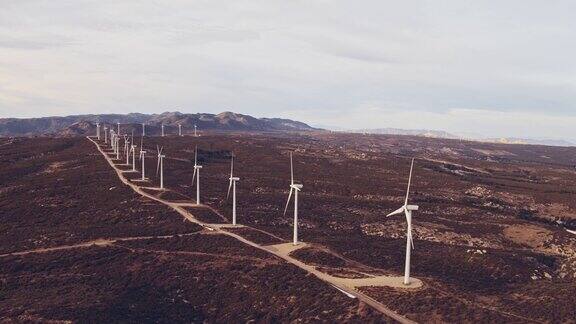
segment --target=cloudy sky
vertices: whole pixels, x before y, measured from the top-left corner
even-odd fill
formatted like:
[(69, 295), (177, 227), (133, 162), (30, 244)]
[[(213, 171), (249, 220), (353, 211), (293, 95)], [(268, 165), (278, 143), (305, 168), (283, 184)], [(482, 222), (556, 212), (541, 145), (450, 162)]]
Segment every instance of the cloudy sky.
[(376, 0), (372, 1), (280, 0), (0, 0), (0, 117), (30, 117), (73, 114), (181, 111), (186, 112), (218, 112), (229, 110), (261, 117), (287, 117), (318, 125), (351, 128), (395, 127), (413, 129), (423, 128), (497, 136), (576, 139), (576, 18), (576, 1), (536, 0)]

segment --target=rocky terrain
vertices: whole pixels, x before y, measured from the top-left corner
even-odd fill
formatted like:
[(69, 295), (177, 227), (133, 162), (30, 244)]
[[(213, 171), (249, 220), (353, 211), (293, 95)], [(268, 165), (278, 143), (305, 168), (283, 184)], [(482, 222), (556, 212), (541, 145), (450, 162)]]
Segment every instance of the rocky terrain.
[(42, 323), (65, 322), (154, 322), (163, 323), (186, 322), (275, 322), (287, 320), (309, 322), (388, 322), (387, 318), (364, 304), (349, 298), (330, 286), (278, 258), (222, 235), (217, 235), (183, 219), (181, 215), (161, 204), (138, 195), (122, 183), (92, 143), (82, 137), (61, 139), (49, 138), (0, 139), (0, 293), (0, 322), (25, 322)]
[[(194, 148), (198, 146), (203, 202), (215, 210), (193, 208), (189, 211), (208, 223), (230, 223), (231, 205), (226, 199), (231, 155), (236, 155), (235, 174), (238, 178), (238, 221), (251, 227), (232, 231), (265, 245), (290, 240), (292, 233), (291, 209), (283, 216), (290, 181), (289, 152), (294, 152), (295, 179), (304, 185), (299, 197), (300, 236), (310, 247), (293, 252), (291, 256), (341, 278), (360, 278), (370, 275), (400, 275), (404, 272), (405, 218), (385, 216), (403, 203), (410, 159), (416, 157), (411, 202), (421, 207), (414, 215), (414, 245), (411, 273), (425, 284), (416, 290), (363, 286), (360, 291), (408, 318), (422, 322), (571, 322), (576, 316), (576, 235), (567, 230), (575, 230), (576, 149), (527, 145), (508, 145), (404, 136), (316, 133), (299, 134), (267, 133), (206, 133), (199, 137), (188, 136), (144, 137), (149, 185), (157, 187), (155, 145), (164, 146), (166, 192), (148, 191), (168, 200), (194, 202), (195, 190), (191, 185)], [(384, 321), (374, 310), (343, 295), (276, 259), (246, 247), (239, 249), (225, 238), (219, 238), (183, 221), (181, 216), (125, 191), (92, 143), (84, 138), (50, 139), (19, 139), (0, 139), (2, 191), (0, 195), (0, 207), (3, 216), (0, 229), (3, 254), (94, 241), (94, 245), (27, 255), (2, 256), (0, 318), (21, 319), (73, 319), (79, 321), (113, 321), (122, 318), (140, 320), (165, 318), (174, 321), (229, 321), (238, 304), (242, 320), (287, 321)], [(90, 296), (78, 305), (70, 299), (58, 300), (58, 293), (74, 289)], [(119, 318), (107, 318), (112, 310)], [(287, 278), (281, 284), (273, 278)], [(126, 177), (138, 178), (137, 172)], [(146, 305), (159, 305), (153, 310)]]
[[(570, 148), (524, 145), (509, 145), (401, 136), (320, 133), (295, 135), (208, 135), (198, 138), (189, 137), (147, 138), (144, 145), (153, 151), (157, 144), (165, 147), (165, 182), (169, 188), (193, 199), (196, 190), (190, 186), (194, 147), (198, 144), (199, 160), (202, 165), (202, 200), (230, 217), (230, 201), (226, 202), (230, 157), (233, 151), (236, 156), (236, 175), (242, 179), (238, 182), (239, 221), (290, 240), (292, 232), (292, 212), (282, 216), (289, 187), (289, 151), (294, 152), (296, 180), (305, 186), (300, 195), (300, 236), (320, 249), (326, 248), (358, 264), (342, 266), (336, 260), (313, 251), (298, 251), (298, 256), (345, 276), (355, 276), (366, 270), (399, 275), (403, 272), (405, 239), (405, 220), (401, 217), (385, 218), (386, 214), (401, 206), (405, 192), (410, 158), (417, 157), (411, 202), (421, 207), (414, 217), (413, 275), (425, 281), (423, 293), (412, 293), (408, 299), (403, 291), (378, 288), (365, 288), (367, 293), (415, 320), (434, 318), (440, 321), (563, 321), (575, 318), (573, 294), (576, 290), (576, 236), (566, 230), (575, 229), (576, 149)], [(148, 169), (155, 168), (156, 159), (150, 156)], [(458, 301), (458, 307), (446, 306), (452, 301)]]

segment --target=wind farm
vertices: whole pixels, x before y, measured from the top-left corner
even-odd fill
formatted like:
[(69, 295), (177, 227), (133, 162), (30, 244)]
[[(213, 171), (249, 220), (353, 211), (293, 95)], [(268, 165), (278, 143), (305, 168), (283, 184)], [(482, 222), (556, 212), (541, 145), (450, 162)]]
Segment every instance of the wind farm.
[[(555, 291), (573, 289), (575, 237), (572, 218), (547, 218), (548, 212), (573, 207), (570, 192), (557, 191), (551, 197), (549, 189), (576, 179), (571, 167), (574, 160), (561, 148), (494, 144), (390, 135), (339, 134), (319, 131), (293, 134), (275, 133), (216, 133), (142, 136), (138, 147), (130, 136), (118, 136), (116, 130), (132, 130), (132, 125), (111, 126), (109, 143), (97, 134), (75, 138), (19, 139), (1, 147), (4, 157), (41, 148), (47, 152), (44, 174), (71, 182), (80, 181), (80, 170), (98, 165), (98, 174), (106, 174), (106, 183), (85, 187), (79, 192), (99, 191), (93, 203), (81, 204), (82, 208), (102, 210), (90, 222), (80, 217), (69, 224), (84, 223), (99, 227), (106, 218), (116, 217), (115, 223), (129, 221), (134, 225), (111, 226), (109, 232), (94, 232), (84, 225), (63, 236), (56, 224), (50, 225), (46, 241), (30, 244), (30, 231), (17, 226), (18, 218), (8, 218), (8, 231), (0, 238), (3, 245), (0, 260), (6, 267), (16, 260), (33, 260), (38, 268), (44, 261), (34, 256), (58, 257), (79, 252), (104, 256), (118, 249), (153, 258), (156, 252), (171, 255), (165, 266), (185, 261), (187, 254), (211, 253), (210, 258), (235, 258), (274, 264), (280, 277), (293, 270), (303, 275), (290, 293), (303, 304), (327, 310), (326, 320), (344, 321), (348, 319), (408, 322), (426, 322), (433, 318), (449, 322), (468, 321), (542, 321), (549, 318), (552, 306), (557, 320), (572, 318), (572, 297), (562, 298)], [(31, 172), (6, 159), (4, 177), (11, 188), (20, 181), (14, 172)], [(115, 211), (129, 195), (135, 204), (145, 204), (129, 213)], [(179, 286), (190, 294), (182, 300), (201, 306), (196, 288)], [(74, 186), (54, 187), (54, 196), (66, 200)], [(256, 299), (283, 298), (274, 288), (259, 292)], [(313, 284), (323, 297), (322, 302), (297, 286)], [(219, 276), (232, 276), (227, 263), (218, 263)], [(233, 296), (215, 298), (232, 307), (240, 302)], [(185, 303), (166, 308), (178, 314), (189, 307)], [(548, 298), (550, 303), (530, 303), (535, 294)], [(558, 163), (551, 167), (542, 156), (542, 149)], [(20, 215), (29, 206), (19, 206), (7, 215)], [(241, 311), (241, 318), (256, 318), (254, 313)], [(262, 274), (261, 280), (278, 280), (271, 274)], [(150, 215), (156, 215), (162, 223), (150, 223)], [(280, 311), (275, 305), (268, 305), (265, 312)], [(203, 312), (206, 319), (226, 318)], [(27, 222), (41, 221), (41, 212)], [(82, 157), (82, 168), (75, 168), (77, 158)], [(156, 152), (156, 158), (146, 158), (149, 151)], [(449, 157), (439, 148), (451, 148)], [(18, 190), (9, 193), (18, 202)], [(20, 240), (11, 235), (18, 228)], [(14, 289), (11, 297), (25, 290)], [(156, 164), (156, 173), (146, 174)], [(223, 291), (232, 291), (216, 281)], [(294, 318), (281, 312), (280, 318)]]

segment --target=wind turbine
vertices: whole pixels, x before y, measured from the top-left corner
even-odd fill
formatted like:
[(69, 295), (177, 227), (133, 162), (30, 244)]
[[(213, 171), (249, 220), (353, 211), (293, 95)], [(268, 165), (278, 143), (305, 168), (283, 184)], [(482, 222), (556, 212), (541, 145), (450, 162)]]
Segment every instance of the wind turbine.
[(112, 125), (109, 130), (110, 139), (110, 143), (111, 147), (114, 151), (115, 153), (114, 147), (115, 143), (114, 134), (115, 133), (112, 128)]
[(132, 143), (130, 153), (131, 151), (132, 157), (132, 171), (135, 172), (136, 172), (135, 159), (135, 151), (137, 146)]
[(117, 155), (116, 160), (120, 160), (120, 154), (119, 143), (120, 139), (118, 135), (115, 135), (115, 141), (116, 157)]
[(410, 263), (411, 251), (414, 247), (412, 233), (412, 211), (417, 211), (419, 207), (416, 205), (409, 205), (408, 202), (410, 190), (413, 169), (414, 163), (414, 157), (411, 162), (410, 172), (409, 177), (407, 190), (404, 205), (400, 208), (386, 216), (388, 217), (404, 213), (406, 218), (407, 224), (407, 233), (406, 254), (405, 267), (404, 284), (409, 286), (410, 282)]
[(112, 130), (110, 130), (110, 135), (111, 147), (114, 154), (116, 153), (116, 135), (114, 131)]
[(165, 136), (164, 125), (165, 124), (161, 124), (161, 136), (164, 137)]
[(179, 136), (182, 136), (182, 125), (180, 124), (178, 124), (179, 130)]
[(294, 180), (293, 163), (292, 152), (290, 152), (290, 157), (291, 179), (290, 190), (286, 206), (284, 212), (285, 216), (293, 191), (294, 193), (294, 214), (293, 235), (293, 245), (298, 245), (298, 192), (303, 188), (303, 184), (295, 184)]
[(142, 163), (141, 169), (142, 175), (142, 181), (145, 181), (145, 156), (146, 152), (147, 151), (143, 150), (143, 136), (141, 140), (140, 152), (139, 157)]
[(192, 181), (192, 186), (194, 185), (194, 181), (196, 178), (196, 199), (197, 205), (200, 205), (200, 170), (202, 166), (197, 164), (197, 145), (195, 148), (194, 168), (194, 169)]
[(97, 133), (97, 139), (99, 140), (101, 139), (100, 130), (100, 123), (96, 123)]
[(129, 165), (130, 147), (130, 143), (128, 139), (128, 135), (125, 134), (124, 137), (124, 141), (125, 147), (124, 151), (126, 158), (126, 165)]
[(158, 159), (157, 166), (157, 170), (156, 174), (158, 175), (158, 171), (160, 174), (160, 189), (164, 189), (163, 174), (163, 160), (165, 156), (166, 155), (162, 155), (162, 153), (163, 147), (158, 147), (157, 145), (157, 150), (158, 156), (157, 154)]
[(230, 174), (228, 191), (226, 200), (228, 200), (228, 198), (230, 194), (230, 190), (232, 189), (232, 202), (233, 206), (232, 213), (232, 224), (236, 226), (236, 182), (240, 180), (239, 176), (238, 178), (233, 176), (234, 164), (234, 155), (232, 155), (231, 160), (231, 170)]

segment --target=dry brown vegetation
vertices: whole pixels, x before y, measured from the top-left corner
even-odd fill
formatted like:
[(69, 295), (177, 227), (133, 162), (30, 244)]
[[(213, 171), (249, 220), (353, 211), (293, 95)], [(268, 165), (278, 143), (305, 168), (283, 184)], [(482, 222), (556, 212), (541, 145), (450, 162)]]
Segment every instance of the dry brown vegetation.
[[(5, 255), (0, 257), (0, 322), (41, 322), (60, 321), (112, 323), (173, 322), (237, 322), (320, 321), (379, 322), (388, 320), (371, 308), (345, 296), (333, 288), (280, 259), (228, 237), (209, 232), (183, 219), (181, 215), (163, 205), (142, 197), (123, 184), (92, 144), (84, 138), (68, 139), (18, 139), (0, 147), (0, 254), (39, 250), (25, 255)], [(92, 240), (107, 242), (98, 246), (81, 246), (77, 244)], [(180, 199), (182, 195), (175, 191), (167, 191), (163, 197)], [(59, 246), (60, 250), (44, 251), (40, 249)], [(110, 237), (117, 240), (98, 240)]]
[[(530, 300), (538, 298), (548, 305), (566, 305), (561, 296), (548, 289), (538, 293), (528, 287), (545, 284), (562, 286), (568, 289), (575, 286), (576, 237), (566, 232), (563, 227), (574, 229), (576, 204), (573, 197), (576, 192), (576, 149), (568, 148), (521, 145), (505, 145), (401, 136), (373, 136), (319, 133), (292, 136), (261, 134), (206, 135), (200, 138), (147, 138), (146, 145), (164, 144), (166, 154), (174, 159), (166, 161), (166, 182), (170, 188), (193, 198), (195, 191), (190, 185), (194, 145), (199, 146), (199, 160), (202, 165), (202, 200), (230, 218), (230, 202), (225, 201), (231, 151), (236, 155), (236, 175), (242, 179), (238, 184), (238, 222), (270, 232), (287, 240), (291, 240), (292, 218), (290, 208), (286, 217), (282, 214), (288, 191), (289, 177), (288, 151), (295, 151), (295, 177), (305, 185), (300, 197), (300, 231), (302, 240), (324, 246), (348, 259), (390, 274), (402, 274), (404, 261), (405, 227), (403, 218), (385, 218), (386, 214), (399, 206), (403, 199), (410, 157), (417, 157), (412, 202), (422, 207), (414, 217), (415, 245), (412, 274), (448, 291), (450, 295), (479, 309), (470, 319), (503, 319), (501, 310), (509, 308), (507, 304), (490, 305), (489, 300)], [(516, 226), (530, 226), (537, 229), (522, 240), (508, 235)], [(552, 315), (542, 308), (534, 308), (528, 319), (542, 319)], [(321, 264), (322, 256), (299, 251), (297, 257)], [(564, 320), (576, 317), (574, 311), (561, 312)], [(508, 317), (522, 316), (524, 311), (513, 311)], [(375, 295), (386, 305), (386, 298)], [(444, 319), (457, 320), (456, 314)], [(460, 320), (468, 318), (465, 311)], [(552, 233), (544, 237), (539, 233)]]

